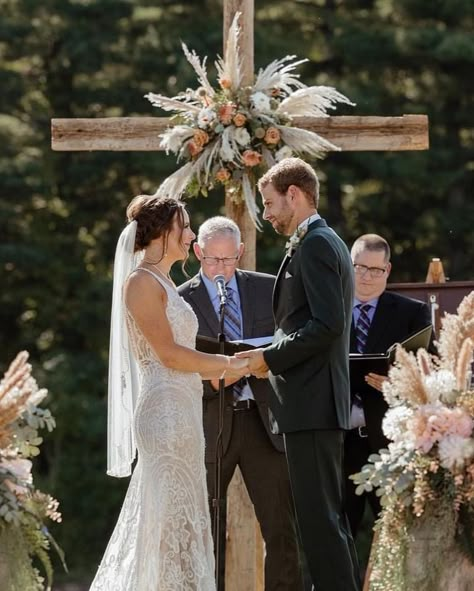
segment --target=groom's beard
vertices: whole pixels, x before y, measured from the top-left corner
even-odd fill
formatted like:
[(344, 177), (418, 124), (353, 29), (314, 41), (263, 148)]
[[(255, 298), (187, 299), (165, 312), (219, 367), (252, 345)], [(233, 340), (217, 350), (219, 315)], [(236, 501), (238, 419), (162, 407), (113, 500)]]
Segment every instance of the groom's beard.
[(289, 213), (281, 219), (274, 221), (273, 227), (276, 232), (281, 235), (287, 236), (291, 235), (290, 229), (292, 220), (292, 215), (293, 214)]

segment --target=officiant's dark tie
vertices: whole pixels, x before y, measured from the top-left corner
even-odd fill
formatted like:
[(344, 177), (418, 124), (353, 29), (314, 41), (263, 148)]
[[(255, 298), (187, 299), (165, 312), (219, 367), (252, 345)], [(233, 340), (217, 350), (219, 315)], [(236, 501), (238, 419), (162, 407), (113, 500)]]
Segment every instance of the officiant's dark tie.
[(370, 322), (369, 311), (372, 306), (369, 304), (359, 304), (358, 306), (360, 313), (355, 330), (356, 342), (356, 348), (359, 353), (364, 353), (367, 345), (368, 332), (370, 328)]
[[(227, 286), (227, 299), (224, 316), (224, 333), (227, 340), (240, 340), (242, 337), (242, 333), (240, 317), (240, 311), (237, 304), (235, 296), (235, 290), (231, 287)], [(239, 400), (242, 394), (244, 385), (242, 380), (240, 380), (233, 385), (233, 395), (235, 400)]]

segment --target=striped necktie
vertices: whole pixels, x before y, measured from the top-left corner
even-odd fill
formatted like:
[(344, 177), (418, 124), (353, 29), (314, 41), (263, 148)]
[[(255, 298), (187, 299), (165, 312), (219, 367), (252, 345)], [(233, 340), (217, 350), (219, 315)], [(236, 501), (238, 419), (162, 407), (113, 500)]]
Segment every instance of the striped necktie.
[(371, 307), (371, 304), (358, 304), (358, 306), (360, 313), (355, 329), (356, 343), (356, 348), (359, 353), (364, 353), (366, 348), (367, 343), (368, 333), (370, 326), (371, 321), (368, 313)]
[[(232, 287), (226, 286), (227, 294), (227, 298), (224, 315), (224, 333), (227, 340), (240, 340), (242, 337), (242, 333), (240, 317), (240, 311), (235, 298), (235, 291)], [(241, 397), (244, 385), (241, 379), (233, 385), (233, 395), (235, 400), (237, 400)]]

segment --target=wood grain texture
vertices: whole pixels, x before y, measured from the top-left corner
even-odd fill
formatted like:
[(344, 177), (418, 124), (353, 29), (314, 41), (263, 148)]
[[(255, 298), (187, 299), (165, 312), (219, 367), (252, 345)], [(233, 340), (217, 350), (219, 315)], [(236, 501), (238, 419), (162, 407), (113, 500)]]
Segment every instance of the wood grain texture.
[[(429, 148), (428, 129), (428, 119), (426, 115), (406, 115), (399, 117), (386, 117), (372, 116), (368, 117), (348, 116), (341, 116), (322, 118), (300, 117), (295, 119), (295, 125), (318, 133), (345, 151), (385, 151), (424, 150)], [(167, 117), (141, 117), (113, 118), (52, 119), (52, 149), (58, 151), (161, 151), (159, 135), (171, 124)]]

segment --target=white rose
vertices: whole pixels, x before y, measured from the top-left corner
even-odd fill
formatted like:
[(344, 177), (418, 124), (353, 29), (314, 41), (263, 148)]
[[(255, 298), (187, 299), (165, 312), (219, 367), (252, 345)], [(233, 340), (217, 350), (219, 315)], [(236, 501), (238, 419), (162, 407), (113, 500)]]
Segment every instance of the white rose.
[(254, 109), (259, 112), (268, 112), (271, 110), (270, 103), (270, 99), (265, 93), (261, 92), (257, 92), (252, 94), (250, 98), (251, 103)]
[(200, 110), (198, 114), (198, 126), (203, 129), (207, 127), (216, 118), (216, 114), (212, 109), (208, 108), (205, 108)]
[(247, 130), (243, 127), (239, 127), (235, 129), (234, 136), (235, 141), (242, 146), (247, 146), (250, 142), (251, 138)]
[(441, 464), (445, 469), (453, 470), (457, 468), (461, 468), (465, 465), (466, 461), (470, 462), (474, 454), (474, 441), (470, 438), (465, 438), (458, 435), (448, 435), (439, 442), (438, 447)]

